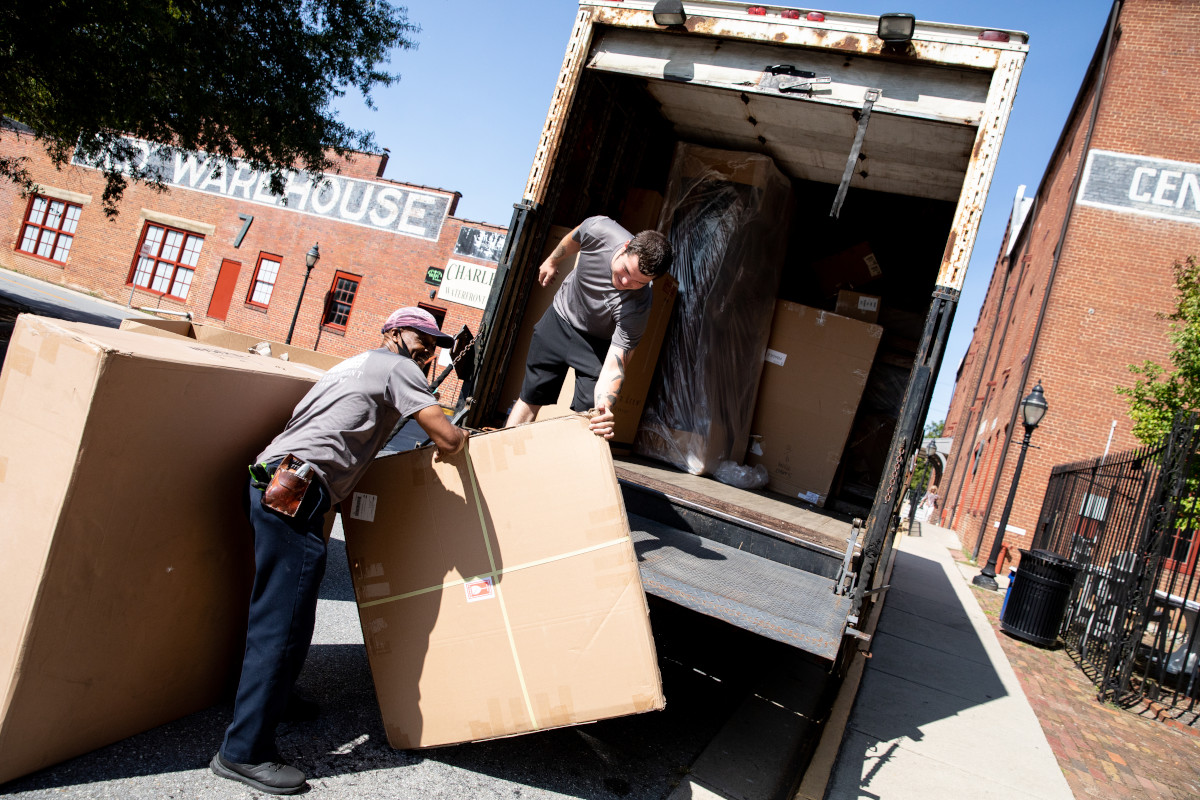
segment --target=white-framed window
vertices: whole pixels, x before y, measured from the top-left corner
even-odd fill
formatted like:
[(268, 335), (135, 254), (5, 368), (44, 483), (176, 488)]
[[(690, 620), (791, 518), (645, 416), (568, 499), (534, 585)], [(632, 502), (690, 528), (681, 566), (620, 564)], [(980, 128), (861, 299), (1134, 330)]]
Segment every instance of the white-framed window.
[(203, 237), (197, 234), (154, 223), (146, 222), (134, 262), (129, 282), (138, 287), (157, 293), (183, 300), (187, 297), (204, 241)]
[(265, 253), (260, 253), (259, 260), (250, 284), (250, 293), (246, 302), (251, 305), (268, 308), (281, 266), (281, 257)]
[(18, 249), (54, 262), (65, 264), (72, 246), (75, 232), (82, 209), (80, 205), (40, 195), (32, 195), (23, 224)]

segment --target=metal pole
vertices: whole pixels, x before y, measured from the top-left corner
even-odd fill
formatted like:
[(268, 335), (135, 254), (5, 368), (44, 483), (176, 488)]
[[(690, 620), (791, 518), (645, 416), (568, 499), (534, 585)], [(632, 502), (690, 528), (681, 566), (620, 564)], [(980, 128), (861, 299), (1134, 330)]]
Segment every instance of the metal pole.
[(972, 584), (995, 591), (999, 588), (995, 579), (996, 575), (995, 569), (1003, 541), (1030, 440), (1032, 435), (1033, 427), (1025, 426), (1025, 433), (1009, 494), (1007, 498), (993, 543), (989, 558), (981, 573), (973, 579)]
[(306, 265), (306, 271), (301, 291), (295, 310), (293, 318), (285, 343), (290, 345), (300, 309), (303, 299), (308, 281), (314, 265)]

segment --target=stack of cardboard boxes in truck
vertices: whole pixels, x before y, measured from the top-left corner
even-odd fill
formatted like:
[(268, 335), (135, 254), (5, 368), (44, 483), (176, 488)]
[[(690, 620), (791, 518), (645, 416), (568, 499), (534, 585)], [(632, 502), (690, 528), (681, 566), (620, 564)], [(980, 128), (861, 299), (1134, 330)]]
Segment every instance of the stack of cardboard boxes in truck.
[[(676, 149), (664, 196), (636, 188), (628, 197), (619, 220), (632, 232), (652, 226), (669, 235), (676, 253), (670, 281), (656, 280), (656, 315), (631, 359), (648, 375), (627, 383), (620, 396), (627, 413), (618, 422), (636, 427), (635, 452), (695, 474), (713, 474), (724, 463), (764, 465), (769, 490), (821, 506), (828, 501), (881, 337), (879, 296), (861, 292), (882, 276), (882, 267), (868, 244), (860, 243), (810, 265), (811, 297), (823, 298), (821, 308), (780, 299), (796, 281), (783, 279), (802, 255), (788, 251), (793, 188), (769, 157), (680, 143)], [(658, 286), (665, 283), (674, 303), (659, 303)], [(627, 452), (626, 438), (618, 435), (615, 453)], [(514, 395), (519, 383), (519, 369), (509, 373)], [(552, 229), (548, 248), (562, 235)]]

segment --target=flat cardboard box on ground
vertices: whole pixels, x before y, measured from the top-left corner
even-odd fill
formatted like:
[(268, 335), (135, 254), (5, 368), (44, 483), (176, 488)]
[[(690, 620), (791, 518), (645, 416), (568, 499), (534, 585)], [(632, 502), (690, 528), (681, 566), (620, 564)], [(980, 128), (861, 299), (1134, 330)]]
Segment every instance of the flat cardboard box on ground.
[(663, 708), (664, 701), (645, 600), (625, 512), (606, 443), (589, 432), (585, 418), (569, 416), (475, 436), (469, 440), (469, 452), (438, 463), (431, 447), (377, 459), (342, 509), (347, 548), (365, 642), (389, 743), (396, 748), (429, 747), (529, 732)]
[(249, 525), (241, 508), (247, 465), (288, 420), (295, 405), (320, 374), (311, 367), (209, 347), (204, 344), (22, 314), (15, 325), (0, 380), (0, 604), (0, 783), (211, 706), (222, 697), (239, 671), (253, 558)]
[(270, 357), (315, 367), (323, 371), (331, 368), (343, 359), (339, 357), (318, 352), (229, 330), (218, 326), (200, 324), (187, 320), (152, 318), (127, 318), (121, 322), (120, 329), (149, 335), (186, 338), (214, 346), (241, 352), (248, 352), (252, 348), (265, 342), (270, 348)]
[(787, 301), (777, 301), (751, 432), (754, 437), (745, 463), (752, 465), (763, 464), (768, 468), (768, 489), (821, 506), (825, 504), (883, 332), (881, 327)]

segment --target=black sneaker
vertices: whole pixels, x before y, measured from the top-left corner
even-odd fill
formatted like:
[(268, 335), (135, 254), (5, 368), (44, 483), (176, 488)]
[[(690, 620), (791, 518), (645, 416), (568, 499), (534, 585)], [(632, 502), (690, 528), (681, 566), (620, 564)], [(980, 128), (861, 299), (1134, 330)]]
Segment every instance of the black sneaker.
[(275, 762), (266, 762), (259, 764), (241, 764), (232, 762), (226, 759), (218, 752), (209, 764), (213, 773), (221, 777), (241, 782), (266, 793), (280, 795), (297, 793), (306, 787), (306, 776), (298, 769), (286, 764)]

